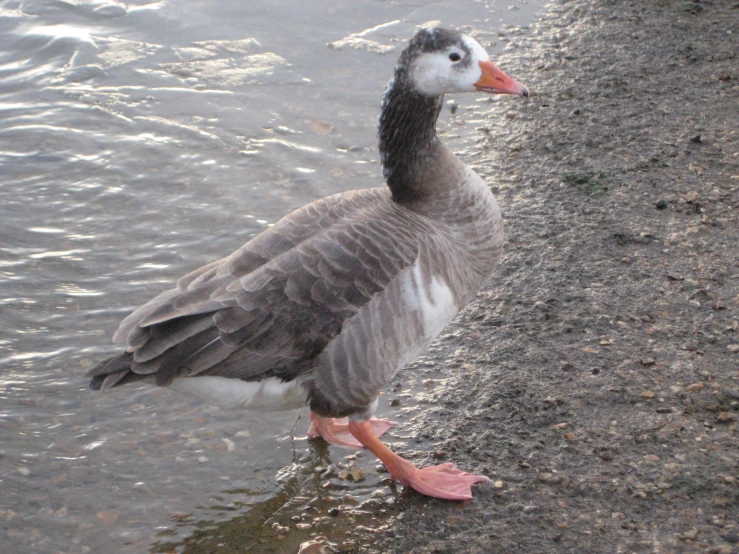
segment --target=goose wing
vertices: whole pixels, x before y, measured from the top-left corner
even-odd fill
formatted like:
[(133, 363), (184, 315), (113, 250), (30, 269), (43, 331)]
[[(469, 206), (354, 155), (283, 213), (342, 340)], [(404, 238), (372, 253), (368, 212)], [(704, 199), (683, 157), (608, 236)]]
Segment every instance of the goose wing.
[(371, 189), (337, 195), (309, 205), (289, 215), (230, 256), (202, 267), (179, 280), (177, 288), (165, 292), (135, 311), (121, 323), (113, 339), (128, 342), (127, 352), (104, 362), (90, 372), (94, 385), (104, 389), (123, 383), (148, 377), (160, 385), (169, 385), (177, 376), (216, 375), (250, 380), (273, 375), (288, 380), (311, 368), (314, 360), (331, 340), (338, 335), (345, 321), (352, 317), (405, 268), (412, 265), (418, 254), (418, 236), (433, 231), (419, 218), (396, 206), (385, 189)]

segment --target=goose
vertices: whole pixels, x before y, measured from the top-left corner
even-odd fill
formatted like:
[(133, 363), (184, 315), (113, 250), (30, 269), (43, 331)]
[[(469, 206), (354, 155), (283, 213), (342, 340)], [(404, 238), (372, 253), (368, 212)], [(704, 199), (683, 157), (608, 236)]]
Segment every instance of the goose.
[(330, 444), (367, 449), (382, 461), (393, 479), (425, 495), (454, 501), (472, 498), (471, 485), (489, 478), (462, 471), (450, 462), (422, 469), (393, 452), (379, 437), (394, 423), (373, 417), (379, 395), (395, 374), (423, 351), (488, 280), (502, 254), (503, 230), (500, 208), (486, 183), (440, 142), (435, 129), (445, 93), (476, 92), (529, 96), (527, 88), (501, 71), (474, 38), (451, 29), (428, 28), (417, 31), (401, 54), (383, 97), (378, 127), (379, 149), (386, 186), (339, 193), (313, 202), (292, 212), (227, 257), (208, 264), (180, 278), (175, 288), (161, 293), (125, 318), (113, 336), (114, 342), (125, 342), (126, 350), (89, 370), (90, 388), (104, 391), (127, 383), (142, 382), (170, 388), (220, 406), (266, 411), (310, 407), (310, 437), (321, 437)]

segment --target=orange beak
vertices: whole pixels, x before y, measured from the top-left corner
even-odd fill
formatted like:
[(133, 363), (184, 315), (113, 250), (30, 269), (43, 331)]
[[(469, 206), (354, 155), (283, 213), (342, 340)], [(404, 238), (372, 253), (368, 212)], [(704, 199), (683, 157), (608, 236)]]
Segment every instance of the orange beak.
[(490, 61), (479, 62), (482, 72), (482, 76), (474, 85), (479, 91), (486, 92), (493, 94), (513, 94), (525, 97), (529, 97), (529, 91), (526, 87), (514, 79), (510, 77), (502, 71)]

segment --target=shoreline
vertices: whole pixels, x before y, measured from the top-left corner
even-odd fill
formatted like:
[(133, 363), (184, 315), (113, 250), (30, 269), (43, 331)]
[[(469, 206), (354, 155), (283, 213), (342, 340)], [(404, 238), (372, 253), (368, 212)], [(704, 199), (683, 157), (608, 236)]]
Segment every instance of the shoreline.
[(417, 426), (432, 426), (437, 449), (411, 457), (422, 466), (452, 461), (465, 470), (486, 473), (492, 481), (475, 487), (473, 501), (458, 505), (405, 492), (395, 505), (400, 514), (384, 531), (378, 531), (371, 552), (424, 553), (531, 552), (739, 552), (739, 520), (733, 506), (739, 505), (737, 429), (739, 410), (739, 88), (736, 57), (739, 31), (739, 2), (564, 1), (553, 4), (534, 27), (511, 30), (512, 44), (499, 59), (501, 67), (538, 93), (527, 103), (491, 103), (478, 142), (484, 153), (474, 159), (474, 168), (493, 186), (506, 218), (507, 242), (503, 261), (486, 288), (449, 329), (463, 342), (449, 365), (458, 369), (442, 399), (419, 416)]

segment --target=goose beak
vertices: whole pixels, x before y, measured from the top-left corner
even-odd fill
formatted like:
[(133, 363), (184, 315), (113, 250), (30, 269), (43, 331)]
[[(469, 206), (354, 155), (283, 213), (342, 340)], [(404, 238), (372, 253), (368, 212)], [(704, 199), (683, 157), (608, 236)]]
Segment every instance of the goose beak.
[(479, 62), (482, 72), (482, 76), (474, 85), (479, 91), (494, 94), (512, 94), (519, 95), (523, 97), (529, 97), (529, 91), (526, 87), (506, 74), (490, 61)]

